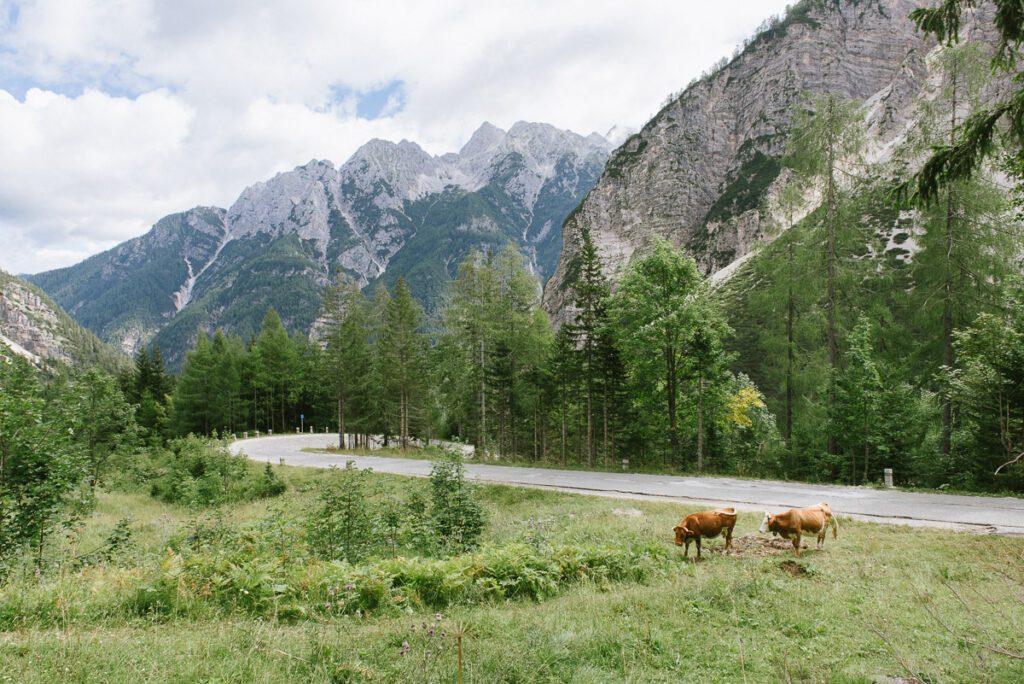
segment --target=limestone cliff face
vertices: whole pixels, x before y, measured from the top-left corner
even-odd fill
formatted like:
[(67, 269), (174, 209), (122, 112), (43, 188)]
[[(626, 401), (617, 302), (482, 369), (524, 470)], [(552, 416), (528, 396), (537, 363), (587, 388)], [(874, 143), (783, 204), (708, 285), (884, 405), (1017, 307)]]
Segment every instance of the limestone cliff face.
[(557, 322), (572, 316), (566, 288), (567, 267), (575, 253), (576, 237), (586, 228), (600, 251), (608, 276), (615, 281), (631, 259), (658, 236), (689, 249), (707, 275), (721, 270), (771, 236), (763, 203), (779, 174), (778, 158), (784, 149), (792, 114), (803, 93), (835, 93), (843, 97), (872, 102), (870, 128), (877, 149), (901, 133), (909, 118), (909, 105), (919, 93), (926, 72), (925, 57), (934, 44), (919, 35), (907, 16), (919, 3), (909, 0), (820, 0), (800, 2), (784, 21), (756, 37), (739, 56), (715, 72), (690, 86), (612, 154), (597, 185), (565, 223), (563, 246), (557, 269), (545, 288), (544, 305)]
[(69, 316), (34, 286), (0, 271), (0, 357), (10, 354), (20, 355), (39, 367), (52, 368), (61, 364), (98, 363), (112, 370), (121, 361), (113, 350), (100, 342), (96, 337), (73, 322)]

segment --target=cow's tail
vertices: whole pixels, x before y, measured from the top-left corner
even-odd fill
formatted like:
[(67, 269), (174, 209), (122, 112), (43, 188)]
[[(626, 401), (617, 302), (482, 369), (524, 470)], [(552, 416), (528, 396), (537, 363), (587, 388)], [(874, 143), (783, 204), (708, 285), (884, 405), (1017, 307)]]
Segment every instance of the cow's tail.
[(830, 515), (829, 521), (829, 525), (831, 526), (833, 534), (833, 538), (837, 540), (838, 532), (838, 523), (836, 515)]

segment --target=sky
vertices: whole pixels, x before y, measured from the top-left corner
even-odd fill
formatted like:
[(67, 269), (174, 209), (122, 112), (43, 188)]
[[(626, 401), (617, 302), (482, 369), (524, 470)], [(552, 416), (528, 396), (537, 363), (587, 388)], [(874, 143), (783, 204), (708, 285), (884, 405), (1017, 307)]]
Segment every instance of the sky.
[(13, 273), (34, 273), (71, 264), (144, 232), (162, 216), (199, 205), (229, 207), (246, 186), (317, 158), (340, 164), (369, 139), (413, 140), (435, 155), (458, 150), (484, 120), (506, 129), (518, 120), (545, 122), (586, 135), (596, 131), (617, 141), (643, 125), (667, 99), (733, 49), (770, 15), (785, 11), (781, 0), (516, 0), (405, 0), (0, 0), (0, 269)]

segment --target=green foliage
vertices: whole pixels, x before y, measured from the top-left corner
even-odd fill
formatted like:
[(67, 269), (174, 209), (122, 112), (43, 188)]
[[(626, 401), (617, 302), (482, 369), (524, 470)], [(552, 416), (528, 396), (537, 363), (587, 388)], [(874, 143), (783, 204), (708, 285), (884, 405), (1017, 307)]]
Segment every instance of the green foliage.
[(356, 469), (350, 460), (342, 470), (338, 470), (330, 480), (321, 486), (317, 508), (312, 511), (308, 518), (308, 538), (311, 550), (318, 556), (325, 559), (342, 559), (352, 562), (360, 561), (369, 553), (373, 538), (373, 526), (367, 500), (368, 471)]
[(143, 462), (135, 464), (141, 483), (148, 483), (150, 495), (161, 501), (191, 507), (206, 507), (276, 496), (284, 491), (283, 483), (272, 473), (264, 469), (262, 476), (254, 474), (245, 457), (232, 455), (224, 445), (207, 442), (204, 438), (189, 436), (171, 441), (166, 449), (151, 449), (150, 453), (138, 455)]
[(957, 485), (970, 488), (980, 485), (995, 485), (1006, 488), (1019, 489), (1024, 483), (1024, 469), (1020, 455), (1024, 450), (1024, 292), (1019, 285), (1007, 295), (1002, 313), (981, 313), (970, 327), (957, 332), (956, 346), (959, 357), (958, 369), (946, 369), (951, 393), (960, 408), (951, 463), (946, 466), (955, 474)]
[[(688, 390), (685, 398), (692, 407), (693, 425), (697, 469), (703, 468), (704, 441), (719, 399), (727, 360), (721, 342), (732, 332), (708, 297), (693, 260), (660, 240), (647, 256), (633, 262), (621, 280), (612, 305), (613, 330), (628, 371), (632, 398), (637, 415), (642, 416), (652, 447), (668, 448), (669, 463), (678, 468), (686, 465), (682, 452), (684, 388)], [(667, 444), (653, 436), (667, 435)]]
[[(13, 556), (30, 546), (34, 551), (37, 564), (42, 564), (45, 539), (55, 530), (72, 522), (90, 503), (87, 491), (83, 492), (83, 486), (91, 471), (90, 454), (76, 438), (74, 430), (85, 419), (73, 395), (45, 401), (38, 373), (20, 356), (0, 357), (0, 571)], [(97, 435), (93, 454), (97, 462), (102, 460), (100, 439)]]
[(430, 514), (433, 533), (439, 548), (460, 552), (475, 548), (482, 533), (486, 520), (483, 510), (471, 486), (466, 482), (463, 464), (458, 457), (454, 456), (436, 461), (432, 465), (430, 478), (431, 506)]
[(422, 312), (404, 281), (400, 279), (384, 311), (383, 325), (375, 349), (378, 359), (378, 366), (383, 372), (381, 376), (385, 410), (394, 418), (402, 448), (406, 448), (420, 418), (417, 410), (423, 406), (422, 396), (425, 390), (423, 382), (426, 357), (426, 339), (421, 331)]
[(920, 31), (934, 35), (942, 42), (951, 45), (960, 41), (961, 16), (965, 11), (980, 5), (993, 5), (995, 11), (989, 16), (998, 37), (995, 53), (991, 59), (992, 70), (1015, 79), (1016, 87), (994, 101), (989, 101), (972, 113), (949, 141), (938, 145), (918, 172), (898, 186), (898, 194), (910, 197), (922, 205), (932, 203), (939, 199), (942, 190), (953, 183), (969, 179), (977, 173), (985, 161), (996, 155), (999, 149), (999, 125), (1005, 123), (1005, 142), (1012, 154), (1019, 153), (1024, 145), (1024, 90), (1019, 77), (1020, 46), (1024, 35), (1024, 8), (1018, 0), (944, 0), (937, 7), (915, 9), (910, 15)]

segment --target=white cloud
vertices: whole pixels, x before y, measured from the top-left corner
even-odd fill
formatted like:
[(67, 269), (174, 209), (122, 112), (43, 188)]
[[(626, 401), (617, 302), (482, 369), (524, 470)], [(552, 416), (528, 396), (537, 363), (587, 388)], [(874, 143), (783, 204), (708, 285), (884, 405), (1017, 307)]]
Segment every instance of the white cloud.
[[(199, 204), (229, 205), (246, 185), (317, 157), (340, 163), (369, 138), (412, 139), (436, 154), (458, 148), (484, 119), (506, 128), (519, 119), (542, 121), (583, 133), (642, 125), (666, 97), (726, 53), (769, 14), (783, 10), (784, 1), (722, 0), (716, 3), (523, 0), (515, 3), (448, 0), (426, 3), (350, 0), (238, 2), (175, 1), (45, 0), (12, 4), (0, 0), (0, 233), (8, 247), (0, 251), (0, 269), (33, 272), (67, 264), (142, 232), (164, 214)], [(356, 97), (397, 81), (404, 83), (401, 94), (383, 107), (382, 118), (367, 121), (356, 116)]]

